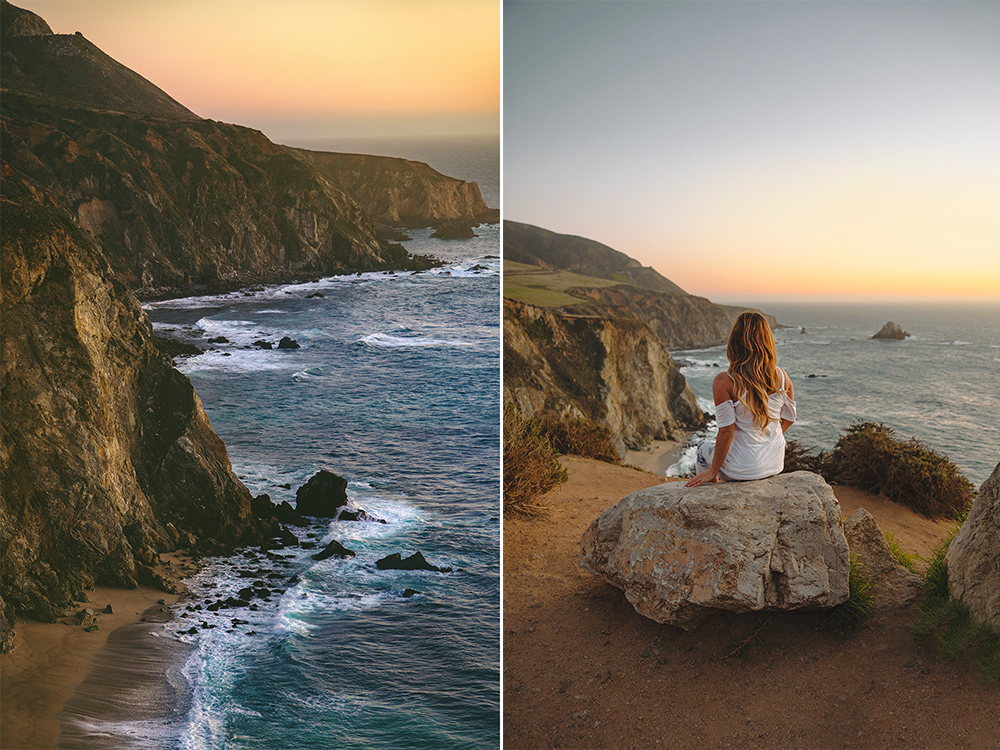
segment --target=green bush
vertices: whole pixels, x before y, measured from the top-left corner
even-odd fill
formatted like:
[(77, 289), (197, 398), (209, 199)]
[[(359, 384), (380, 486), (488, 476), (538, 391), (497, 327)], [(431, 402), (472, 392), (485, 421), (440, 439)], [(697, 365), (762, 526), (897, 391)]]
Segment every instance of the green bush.
[(548, 439), (532, 419), (524, 417), (513, 403), (507, 402), (504, 409), (503, 426), (504, 454), (503, 459), (503, 496), (504, 512), (527, 516), (537, 515), (541, 507), (536, 502), (537, 498), (568, 478), (566, 472), (557, 461), (557, 455)]
[(905, 505), (930, 518), (957, 518), (967, 511), (975, 495), (973, 484), (960, 474), (957, 466), (946, 457), (927, 447), (914, 438), (904, 441), (897, 439), (892, 429), (882, 424), (859, 422), (846, 429), (829, 458), (828, 473), (833, 480), (861, 489), (878, 493), (894, 501)]
[(607, 427), (600, 426), (588, 420), (579, 418), (561, 419), (549, 413), (541, 421), (540, 428), (550, 441), (553, 448), (560, 453), (577, 455), (617, 464), (619, 460), (613, 441), (611, 430)]
[(814, 452), (793, 440), (787, 442), (784, 472), (807, 470), (820, 474), (829, 482), (843, 484), (882, 495), (932, 519), (961, 517), (969, 508), (975, 496), (974, 485), (959, 473), (958, 467), (945, 456), (929, 448), (916, 439), (899, 440), (892, 429), (881, 423), (857, 422), (844, 431), (832, 452)]

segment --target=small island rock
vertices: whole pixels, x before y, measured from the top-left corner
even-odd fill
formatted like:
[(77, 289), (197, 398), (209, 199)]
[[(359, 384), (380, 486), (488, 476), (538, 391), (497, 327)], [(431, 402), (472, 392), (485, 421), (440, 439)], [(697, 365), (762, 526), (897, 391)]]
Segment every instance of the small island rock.
[(889, 321), (883, 327), (880, 331), (871, 337), (873, 339), (898, 340), (902, 340), (911, 335), (906, 332), (896, 323)]

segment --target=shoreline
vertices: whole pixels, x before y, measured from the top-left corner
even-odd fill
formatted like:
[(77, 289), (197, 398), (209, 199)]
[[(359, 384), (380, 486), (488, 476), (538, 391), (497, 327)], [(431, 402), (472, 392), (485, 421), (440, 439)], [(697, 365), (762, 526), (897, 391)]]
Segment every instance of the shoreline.
[[(169, 576), (177, 576), (178, 593), (170, 594), (142, 585), (135, 589), (98, 586), (87, 595), (91, 602), (75, 602), (70, 616), (61, 617), (53, 624), (18, 617), (13, 651), (0, 655), (0, 750), (28, 750), (57, 747), (63, 730), (59, 717), (75, 699), (79, 689), (89, 683), (103, 686), (98, 689), (105, 693), (115, 678), (101, 676), (123, 661), (124, 651), (117, 647), (111, 663), (101, 657), (104, 650), (120, 641), (124, 632), (130, 636), (132, 664), (152, 665), (163, 660), (155, 653), (168, 650), (164, 644), (183, 645), (169, 640), (152, 641), (147, 635), (138, 640), (132, 634), (141, 631), (147, 633), (172, 616), (170, 607), (188, 594), (181, 580), (196, 572), (196, 565), (188, 554), (174, 552), (160, 555), (165, 565), (158, 570)], [(99, 629), (88, 633), (76, 621), (75, 614), (85, 608), (92, 608), (99, 618)], [(132, 700), (127, 706), (134, 711), (140, 704)], [(110, 603), (113, 614), (102, 613)], [(117, 684), (125, 685), (119, 677)]]
[(681, 454), (694, 433), (688, 433), (680, 440), (673, 439), (667, 440), (652, 440), (647, 448), (640, 450), (628, 450), (624, 459), (624, 463), (637, 467), (645, 472), (664, 477), (668, 468), (679, 461)]

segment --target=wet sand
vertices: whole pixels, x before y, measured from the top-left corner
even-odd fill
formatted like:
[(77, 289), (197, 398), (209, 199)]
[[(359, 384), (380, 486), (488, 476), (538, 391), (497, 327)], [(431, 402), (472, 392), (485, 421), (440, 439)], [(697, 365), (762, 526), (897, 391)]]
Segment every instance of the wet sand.
[(674, 440), (662, 441), (656, 440), (652, 441), (646, 450), (629, 450), (624, 460), (625, 464), (637, 467), (643, 471), (661, 476), (665, 476), (667, 469), (678, 461), (683, 450), (687, 444), (687, 435), (683, 441)]
[[(99, 618), (99, 630), (87, 633), (74, 617), (61, 617), (57, 623), (44, 623), (18, 618), (13, 652), (0, 655), (0, 750), (28, 750), (60, 747), (59, 740), (62, 730), (58, 716), (67, 706), (76, 689), (93, 675), (91, 695), (111, 695), (110, 685), (122, 675), (101, 677), (99, 673), (122, 661), (149, 666), (161, 658), (156, 652), (172, 652), (177, 644), (165, 638), (138, 635), (139, 630), (148, 632), (157, 626), (149, 624), (168, 616), (167, 608), (181, 597), (144, 586), (133, 590), (100, 586), (88, 594), (90, 601), (73, 606), (73, 614), (85, 608), (92, 608)], [(190, 558), (183, 555), (160, 555), (171, 566), (159, 569), (166, 575), (177, 578), (183, 573), (194, 573)], [(110, 657), (98, 653), (110, 643), (116, 649)], [(132, 646), (127, 655), (120, 648), (127, 641)], [(110, 603), (114, 614), (102, 613)]]

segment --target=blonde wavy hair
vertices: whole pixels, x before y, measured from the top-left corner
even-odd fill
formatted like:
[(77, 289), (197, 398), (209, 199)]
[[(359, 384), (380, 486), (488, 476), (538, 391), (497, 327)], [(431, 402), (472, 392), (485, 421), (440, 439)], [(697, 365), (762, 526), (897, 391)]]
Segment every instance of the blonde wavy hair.
[(752, 414), (754, 426), (763, 432), (771, 420), (768, 411), (768, 396), (782, 388), (782, 380), (777, 371), (774, 337), (768, 324), (762, 314), (747, 311), (741, 314), (734, 323), (727, 345), (727, 357), (729, 361), (729, 375), (733, 381), (738, 398)]

